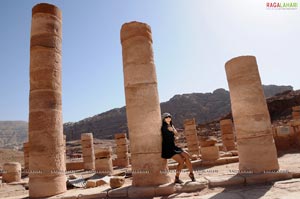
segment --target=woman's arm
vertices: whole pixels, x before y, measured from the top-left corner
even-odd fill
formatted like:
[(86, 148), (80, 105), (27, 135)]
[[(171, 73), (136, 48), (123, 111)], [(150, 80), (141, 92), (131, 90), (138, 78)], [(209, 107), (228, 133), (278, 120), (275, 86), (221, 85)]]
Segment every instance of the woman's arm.
[(179, 134), (174, 126), (172, 125), (174, 135), (178, 137), (179, 135)]

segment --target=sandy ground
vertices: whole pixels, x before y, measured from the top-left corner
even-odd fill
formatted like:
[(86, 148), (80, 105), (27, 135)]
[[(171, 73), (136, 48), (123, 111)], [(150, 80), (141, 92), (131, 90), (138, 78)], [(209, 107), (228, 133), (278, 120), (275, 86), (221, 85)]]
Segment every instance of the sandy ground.
[[(260, 198), (267, 199), (295, 199), (300, 198), (300, 178), (294, 178), (294, 179), (272, 183), (255, 185), (239, 186), (207, 188), (197, 192), (187, 193), (177, 193), (163, 197), (155, 197), (155, 199), (162, 198), (172, 198), (218, 199), (256, 199)], [(238, 163), (231, 163), (231, 164), (208, 167), (194, 168), (197, 181), (202, 181), (205, 177), (210, 176), (214, 177), (230, 175), (234, 175), (236, 170), (238, 169)], [(283, 170), (298, 172), (300, 171), (300, 155), (299, 151), (291, 151), (284, 153), (280, 153), (278, 158), (280, 165), (280, 169)], [(28, 197), (28, 192), (23, 185), (10, 185), (3, 183), (0, 186), (0, 198), (24, 198)], [(180, 178), (185, 182), (189, 181), (188, 173), (185, 169)], [(104, 191), (109, 189), (108, 184), (100, 187), (99, 190)], [(76, 192), (80, 193), (80, 189), (68, 190), (71, 192)], [(175, 173), (171, 171), (170, 176), (174, 178)], [(131, 182), (129, 177), (125, 184), (130, 184)], [(28, 180), (28, 178), (23, 180)]]

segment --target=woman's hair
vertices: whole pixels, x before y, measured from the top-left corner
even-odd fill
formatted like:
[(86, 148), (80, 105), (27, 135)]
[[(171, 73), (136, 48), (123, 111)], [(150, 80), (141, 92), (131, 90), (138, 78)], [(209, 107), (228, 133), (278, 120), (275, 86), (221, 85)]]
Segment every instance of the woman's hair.
[[(168, 125), (165, 121), (165, 117), (162, 121), (162, 125), (161, 129), (168, 126)], [(172, 123), (172, 119), (170, 122), (171, 127), (173, 124)]]

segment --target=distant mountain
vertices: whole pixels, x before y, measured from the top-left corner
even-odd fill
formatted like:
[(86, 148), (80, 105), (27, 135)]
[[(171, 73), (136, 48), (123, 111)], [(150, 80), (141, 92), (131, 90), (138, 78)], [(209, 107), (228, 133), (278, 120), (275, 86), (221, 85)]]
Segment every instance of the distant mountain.
[[(161, 108), (162, 112), (170, 112), (174, 117), (174, 123), (177, 128), (182, 128), (184, 119), (191, 118), (195, 118), (197, 122), (201, 124), (218, 119), (229, 114), (231, 110), (229, 92), (224, 89), (218, 89), (210, 93), (197, 93), (176, 95), (166, 102), (161, 103)], [(80, 139), (80, 133), (93, 132), (95, 138), (112, 138), (115, 133), (127, 132), (126, 107), (121, 108), (116, 108), (100, 114), (85, 119), (74, 123), (64, 123), (64, 132), (67, 136), (67, 140), (73, 140)], [(0, 148), (22, 148), (23, 142), (28, 141), (28, 123), (24, 121), (0, 121)], [(297, 105), (300, 97), (297, 92), (287, 92), (286, 94), (282, 94), (268, 101), (268, 105), (270, 110), (271, 116), (279, 117), (283, 114), (290, 114), (291, 105)], [(270, 86), (264, 86), (265, 97), (269, 97), (287, 90), (293, 90), (292, 86), (282, 86), (268, 85)]]
[[(230, 113), (231, 109), (229, 92), (224, 89), (218, 89), (210, 93), (196, 93), (176, 95), (166, 102), (161, 103), (161, 108), (162, 112), (170, 112), (174, 117), (174, 124), (179, 128), (183, 128), (183, 120), (189, 118), (195, 118), (197, 123), (206, 123), (210, 121), (218, 119)], [(115, 133), (126, 132), (127, 130), (126, 107), (123, 107), (110, 110), (106, 112), (85, 119), (74, 123), (64, 123), (64, 132), (67, 136), (67, 140), (73, 140), (80, 139), (81, 133), (92, 132), (95, 138), (112, 138)], [(264, 87), (265, 97), (270, 97), (287, 90), (293, 90), (293, 87), (289, 86), (284, 86), (268, 85)]]
[(28, 123), (24, 121), (0, 121), (0, 148), (13, 148), (17, 149), (21, 147), (22, 147), (23, 142), (27, 141), (28, 129)]

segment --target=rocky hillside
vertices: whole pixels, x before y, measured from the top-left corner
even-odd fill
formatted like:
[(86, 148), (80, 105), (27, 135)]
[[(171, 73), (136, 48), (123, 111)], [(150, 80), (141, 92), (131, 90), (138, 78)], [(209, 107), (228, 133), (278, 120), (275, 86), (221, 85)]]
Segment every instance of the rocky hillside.
[(300, 104), (300, 90), (295, 90), (297, 91), (286, 91), (282, 93), (280, 93), (274, 96), (267, 99), (268, 107), (271, 118), (272, 121), (290, 119), (292, 119), (291, 112), (292, 114), (292, 107), (295, 106), (299, 106)]
[(23, 121), (0, 121), (0, 148), (13, 148), (17, 149), (21, 147), (21, 144), (27, 140), (28, 124), (27, 122)]
[[(162, 112), (171, 112), (174, 117), (174, 124), (179, 128), (183, 128), (183, 120), (187, 118), (196, 118), (197, 123), (204, 123), (215, 120), (227, 115), (230, 113), (230, 101), (229, 92), (223, 89), (218, 89), (210, 93), (197, 93), (176, 95), (166, 102), (161, 103)], [(74, 123), (68, 123), (64, 124), (64, 132), (67, 136), (67, 140), (73, 140), (80, 139), (80, 134), (86, 132), (93, 132), (96, 138), (112, 138), (114, 133), (127, 132), (126, 107), (117, 108)], [(28, 127), (28, 123), (24, 121), (0, 121), (0, 148), (21, 148), (23, 143), (28, 140), (27, 135)], [(282, 94), (276, 98), (269, 98), (268, 100), (271, 116), (278, 117), (289, 114), (292, 105), (300, 104), (300, 92), (287, 92)], [(268, 97), (273, 96), (286, 90), (292, 90), (292, 86), (277, 86), (271, 85), (269, 86), (264, 86), (265, 94)]]
[[(189, 118), (195, 118), (198, 123), (204, 123), (218, 119), (228, 114), (231, 110), (229, 92), (224, 89), (218, 89), (210, 93), (197, 93), (176, 95), (166, 102), (161, 103), (161, 108), (162, 112), (170, 112), (174, 117), (174, 124), (179, 128), (183, 128), (183, 120)], [(64, 123), (64, 132), (67, 136), (67, 140), (73, 140), (80, 139), (80, 133), (93, 132), (95, 138), (112, 138), (114, 133), (127, 132), (126, 110), (126, 106), (121, 108), (117, 108), (74, 123)], [(292, 86), (281, 86), (269, 85), (264, 87), (265, 96), (269, 97), (287, 90), (292, 90)]]

